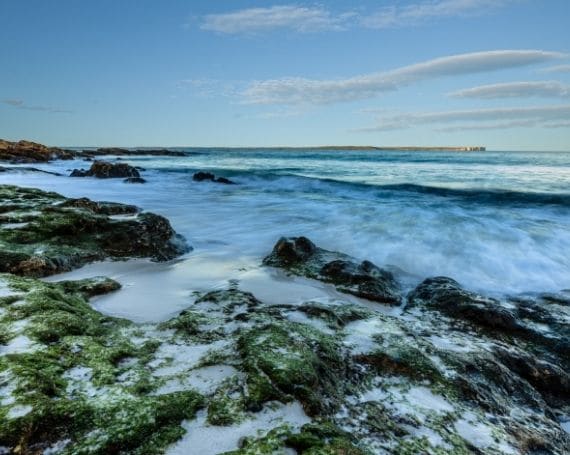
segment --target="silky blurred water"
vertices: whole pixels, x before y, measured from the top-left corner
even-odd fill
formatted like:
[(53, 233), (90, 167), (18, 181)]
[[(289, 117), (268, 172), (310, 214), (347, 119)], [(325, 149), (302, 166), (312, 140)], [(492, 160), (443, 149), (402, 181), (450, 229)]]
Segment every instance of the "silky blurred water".
[[(482, 152), (414, 152), (237, 149), (183, 149), (193, 153), (187, 157), (136, 157), (122, 160), (147, 169), (142, 173), (149, 182), (143, 185), (130, 185), (118, 180), (58, 177), (39, 174), (0, 174), (0, 183), (12, 183), (54, 190), (68, 196), (85, 196), (95, 199), (132, 203), (167, 216), (177, 230), (188, 238), (196, 252), (226, 252), (229, 260), (259, 263), (280, 236), (306, 235), (320, 246), (371, 260), (379, 265), (393, 265), (406, 272), (411, 282), (435, 275), (451, 276), (470, 288), (492, 293), (510, 293), (528, 291), (556, 291), (570, 286), (570, 153)], [(206, 170), (235, 180), (238, 186), (192, 181), (192, 172)], [(77, 160), (55, 162), (41, 167), (65, 173), (76, 167), (88, 167), (90, 163)]]

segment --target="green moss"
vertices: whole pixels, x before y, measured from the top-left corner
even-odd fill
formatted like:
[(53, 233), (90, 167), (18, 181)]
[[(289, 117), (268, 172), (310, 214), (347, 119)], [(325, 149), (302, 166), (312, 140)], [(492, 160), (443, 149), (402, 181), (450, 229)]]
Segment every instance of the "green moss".
[[(34, 350), (0, 357), (0, 369), (12, 389), (14, 405), (31, 406), (31, 411), (19, 417), (8, 418), (12, 404), (0, 405), (0, 446), (11, 447), (22, 453), (29, 453), (58, 441), (66, 439), (72, 440), (63, 453), (161, 453), (167, 445), (177, 440), (183, 433), (180, 423), (183, 419), (192, 418), (197, 409), (204, 406), (204, 399), (196, 392), (179, 392), (158, 396), (147, 395), (157, 386), (146, 365), (161, 342), (152, 340), (139, 346), (132, 343), (125, 328), (131, 326), (129, 322), (103, 316), (88, 305), (87, 296), (115, 289), (114, 281), (98, 279), (75, 282), (47, 283), (32, 279), (4, 275), (0, 278), (20, 293), (18, 306), (5, 305), (2, 323), (8, 326), (15, 321), (26, 321), (23, 331), (35, 344)], [(75, 379), (67, 373), (77, 367), (88, 377)], [(127, 372), (133, 379), (123, 386), (117, 377)], [(96, 395), (92, 396), (81, 387), (91, 388)], [(127, 368), (121, 364), (124, 359), (132, 360)]]
[(337, 340), (308, 326), (283, 321), (276, 322), (252, 329), (240, 335), (237, 344), (247, 376), (250, 403), (258, 406), (265, 401), (278, 400), (285, 402), (295, 398), (302, 402), (307, 413), (313, 415), (336, 408), (338, 399), (344, 392), (348, 361), (344, 356)]
[(398, 335), (386, 334), (379, 334), (374, 337), (378, 347), (369, 354), (363, 354), (356, 357), (357, 361), (371, 366), (379, 373), (393, 375), (403, 375), (415, 379), (427, 379), (434, 382), (442, 380), (441, 374), (428, 356), (422, 350), (415, 346), (415, 340)]
[[(171, 259), (187, 250), (182, 239), (172, 240), (176, 235), (167, 220), (151, 213), (137, 213), (136, 207), (109, 203), (98, 203), (85, 199), (66, 199), (58, 194), (1, 185), (0, 190), (0, 214), (3, 207), (8, 206), (10, 219), (18, 221), (25, 220), (27, 224), (17, 229), (0, 229), (0, 272), (8, 272), (24, 276), (39, 277), (70, 270), (86, 263), (107, 258), (142, 257), (149, 257), (155, 260)], [(133, 219), (115, 220), (109, 216), (118, 213), (136, 213)]]
[(307, 455), (372, 455), (369, 451), (358, 446), (350, 436), (333, 425), (326, 424), (308, 424), (302, 427), (301, 432), (295, 432), (289, 425), (284, 425), (274, 428), (264, 436), (259, 438), (251, 437), (244, 440), (239, 450), (228, 452), (224, 455), (264, 455), (283, 454), (288, 449), (294, 449), (298, 454)]

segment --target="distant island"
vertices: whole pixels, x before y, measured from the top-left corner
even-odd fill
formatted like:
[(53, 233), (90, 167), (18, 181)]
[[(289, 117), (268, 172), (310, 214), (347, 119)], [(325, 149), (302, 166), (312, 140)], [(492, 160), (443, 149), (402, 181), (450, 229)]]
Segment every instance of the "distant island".
[(367, 150), (390, 151), (457, 151), (461, 152), (474, 151), (486, 151), (486, 147), (482, 146), (437, 146), (433, 147), (411, 146), (395, 146), (389, 147), (381, 146), (383, 147), (373, 146), (320, 146), (313, 148), (320, 149), (345, 150)]

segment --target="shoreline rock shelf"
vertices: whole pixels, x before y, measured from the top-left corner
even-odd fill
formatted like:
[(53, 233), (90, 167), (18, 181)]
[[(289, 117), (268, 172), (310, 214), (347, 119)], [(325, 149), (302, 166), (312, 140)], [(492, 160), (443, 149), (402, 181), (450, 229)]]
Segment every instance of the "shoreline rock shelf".
[[(366, 261), (320, 248), (305, 237), (281, 238), (262, 264), (335, 285), (340, 298), (271, 305), (231, 281), (227, 288), (189, 294), (187, 309), (165, 322), (139, 324), (101, 314), (90, 305), (89, 298), (121, 291), (119, 282), (103, 277), (74, 281), (46, 282), (23, 275), (43, 276), (103, 258), (149, 257), (165, 261), (186, 251), (167, 220), (125, 204), (66, 198), (55, 193), (0, 185), (0, 264), (14, 273), (0, 275), (0, 447), (9, 453), (107, 454), (116, 453), (190, 453), (204, 437), (233, 438), (228, 455), (295, 453), (310, 455), (426, 454), (430, 455), (563, 454), (570, 449), (570, 436), (559, 423), (570, 414), (570, 386), (568, 354), (568, 312), (570, 296), (566, 293), (493, 299), (466, 290), (449, 277), (424, 279), (406, 296), (393, 273)], [(358, 299), (342, 300), (342, 292), (371, 300), (363, 306)], [(21, 258), (28, 266), (6, 267), (7, 261)], [(386, 314), (385, 305), (400, 305), (397, 312)]]

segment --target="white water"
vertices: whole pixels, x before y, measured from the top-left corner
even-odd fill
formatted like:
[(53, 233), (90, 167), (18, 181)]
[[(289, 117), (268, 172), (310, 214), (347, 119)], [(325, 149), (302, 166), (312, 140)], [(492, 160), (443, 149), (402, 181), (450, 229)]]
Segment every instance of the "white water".
[[(540, 163), (538, 159), (492, 155), (425, 154), (389, 159), (382, 155), (376, 161), (361, 153), (354, 158), (309, 156), (246, 152), (211, 152), (186, 158), (139, 158), (126, 161), (148, 168), (143, 174), (149, 183), (142, 185), (125, 185), (120, 179), (103, 181), (90, 178), (72, 178), (30, 173), (2, 173), (0, 183), (10, 183), (53, 190), (68, 196), (132, 203), (168, 217), (175, 229), (186, 237), (195, 249), (185, 260), (169, 264), (140, 263), (137, 267), (102, 267), (96, 274), (115, 274), (125, 287), (121, 303), (111, 298), (98, 302), (99, 309), (119, 315), (130, 315), (141, 321), (162, 319), (185, 307), (192, 290), (204, 291), (226, 287), (228, 279), (239, 279), (261, 293), (268, 282), (257, 267), (280, 236), (306, 235), (320, 246), (371, 260), (379, 265), (393, 265), (408, 273), (401, 276), (407, 286), (413, 286), (427, 276), (446, 275), (455, 278), (465, 287), (493, 294), (533, 291), (557, 291), (570, 286), (570, 208), (560, 204), (488, 203), (459, 197), (388, 190), (376, 185), (400, 183), (418, 183), (450, 188), (499, 188), (515, 191), (535, 190), (560, 192), (570, 181), (570, 169), (564, 158), (548, 156), (552, 163)], [(213, 169), (238, 181), (239, 186), (192, 182), (190, 170)], [(64, 173), (75, 167), (87, 167), (89, 163), (78, 160), (56, 162), (42, 167)], [(121, 305), (136, 298), (141, 317)], [(318, 176), (344, 181), (373, 183), (366, 186), (319, 180)], [(286, 296), (293, 300), (294, 289), (287, 282)], [(322, 291), (315, 287), (315, 294), (323, 296)]]

